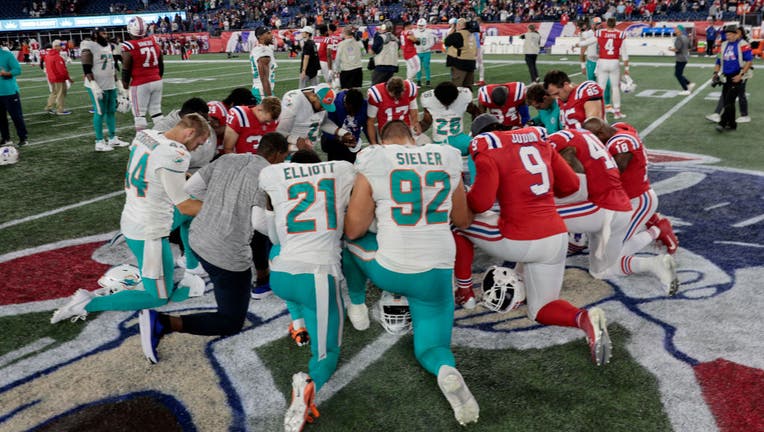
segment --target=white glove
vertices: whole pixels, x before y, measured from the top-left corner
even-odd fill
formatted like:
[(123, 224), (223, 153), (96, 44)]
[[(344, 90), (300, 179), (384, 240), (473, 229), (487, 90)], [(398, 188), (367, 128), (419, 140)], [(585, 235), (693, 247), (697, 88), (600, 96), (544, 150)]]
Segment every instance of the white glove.
[(124, 83), (120, 80), (118, 81), (117, 82), (117, 87), (119, 95), (128, 99), (130, 98), (129, 91), (125, 88)]
[(96, 100), (101, 100), (103, 97), (103, 91), (95, 80), (90, 80), (87, 78), (85, 78), (85, 87), (90, 89), (93, 95)]

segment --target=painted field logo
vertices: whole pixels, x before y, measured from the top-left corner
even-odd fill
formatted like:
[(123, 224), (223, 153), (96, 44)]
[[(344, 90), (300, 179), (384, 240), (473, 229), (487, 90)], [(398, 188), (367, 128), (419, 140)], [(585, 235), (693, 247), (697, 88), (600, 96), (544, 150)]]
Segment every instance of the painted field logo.
[[(609, 321), (627, 328), (632, 336), (628, 346), (615, 346), (613, 363), (627, 350), (638, 362), (658, 378), (662, 403), (675, 430), (764, 430), (764, 346), (759, 342), (764, 331), (764, 299), (759, 291), (764, 273), (763, 259), (764, 240), (762, 195), (764, 176), (760, 173), (736, 171), (694, 164), (699, 159), (671, 153), (651, 160), (664, 161), (651, 167), (651, 181), (660, 198), (659, 212), (671, 218), (682, 244), (677, 254), (682, 284), (676, 297), (668, 298), (651, 278), (634, 276), (605, 283), (589, 278), (584, 255), (571, 259), (562, 295), (578, 306), (597, 305), (605, 310)], [(152, 427), (212, 430), (279, 430), (288, 395), (278, 389), (273, 376), (254, 350), (286, 336), (289, 319), (280, 299), (273, 298), (251, 303), (245, 330), (234, 337), (216, 338), (171, 334), (162, 339), (160, 364), (150, 366), (141, 354), (134, 312), (109, 312), (89, 317), (86, 323), (60, 323), (78, 330), (73, 340), (59, 342), (52, 333), (0, 356), (0, 430), (64, 429), (94, 421), (112, 422), (130, 430), (144, 428), (150, 415)], [(110, 234), (0, 256), (0, 322), (19, 315), (54, 310), (64, 297), (80, 287), (95, 288), (95, 280), (111, 265), (133, 260), (125, 248), (103, 246)], [(486, 349), (549, 347), (582, 338), (579, 330), (541, 327), (524, 317), (525, 309), (501, 316), (478, 308), (473, 311), (457, 310), (453, 344)], [(350, 357), (319, 394), (319, 404), (331, 398), (398, 340), (386, 334), (369, 344), (366, 356)], [(166, 307), (171, 311), (205, 310), (215, 306), (211, 295)], [(489, 263), (484, 257), (476, 262), (476, 275)]]

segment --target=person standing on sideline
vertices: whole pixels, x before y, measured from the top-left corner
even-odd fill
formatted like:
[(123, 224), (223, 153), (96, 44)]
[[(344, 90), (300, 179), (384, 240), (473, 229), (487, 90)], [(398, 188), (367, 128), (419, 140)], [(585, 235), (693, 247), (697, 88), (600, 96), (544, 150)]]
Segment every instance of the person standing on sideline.
[(383, 82), (387, 82), (394, 74), (398, 72), (398, 40), (393, 33), (394, 27), (391, 21), (385, 21), (385, 23), (377, 27), (377, 31), (374, 37), (372, 45), (372, 51), (374, 54), (374, 68), (372, 73), (371, 82), (372, 86)]
[(249, 58), (253, 77), (253, 82), (252, 93), (259, 104), (264, 97), (273, 96), (273, 91), (275, 86), (275, 82), (277, 65), (274, 55), (272, 43), (273, 39), (272, 32), (266, 27), (260, 26), (255, 31), (255, 35), (257, 39), (257, 45), (252, 48)]
[[(738, 100), (740, 111), (740, 117), (736, 118), (736, 123), (748, 123), (752, 121), (748, 113), (748, 102), (746, 92), (746, 87), (747, 79), (742, 79), (738, 96)], [(724, 107), (724, 99), (720, 96), (716, 107), (714, 113), (705, 116), (706, 119), (717, 124), (720, 121), (721, 117), (720, 115)], [(745, 41), (750, 42), (743, 27), (738, 27), (738, 31), (740, 38), (744, 39)]]
[[(594, 17), (590, 24), (588, 20), (584, 19), (579, 22), (580, 36), (580, 41), (573, 47), (581, 47), (580, 57), (582, 74), (585, 75), (587, 80), (597, 82), (596, 68), (599, 57), (599, 51), (595, 34), (602, 22), (599, 17)], [(611, 84), (609, 80), (603, 89), (604, 93), (605, 113), (614, 113), (611, 98)]]
[(314, 86), (318, 84), (317, 74), (320, 69), (320, 64), (316, 45), (312, 38), (314, 31), (313, 27), (306, 26), (301, 29), (303, 40), (302, 55), (300, 65), (299, 88), (304, 88), (310, 86)]
[(718, 79), (720, 71), (725, 77), (721, 96), (724, 100), (724, 106), (720, 120), (715, 127), (718, 132), (726, 130), (735, 130), (737, 126), (735, 115), (735, 101), (738, 97), (742, 86), (746, 79), (750, 78), (753, 57), (750, 44), (740, 37), (737, 23), (725, 26), (724, 31), (726, 39), (716, 60), (714, 75)]
[(477, 47), (476, 42), (470, 31), (466, 29), (467, 21), (463, 18), (459, 18), (451, 32), (444, 40), (447, 56), (446, 66), (451, 68), (451, 81), (458, 87), (466, 87), (471, 90), (474, 83), (474, 73), (476, 69), (477, 55)]
[(339, 77), (340, 89), (361, 88), (363, 81), (362, 56), (364, 52), (362, 44), (354, 38), (354, 27), (348, 26), (343, 29), (343, 40), (336, 46), (336, 57), (333, 64), (335, 69), (335, 74)]
[[(57, 39), (52, 42), (52, 48), (47, 53), (45, 57), (45, 69), (48, 80), (51, 86), (51, 93), (49, 97), (45, 108), (50, 114), (61, 115), (70, 115), (71, 111), (65, 110), (64, 105), (64, 100), (67, 93), (67, 89), (71, 86), (72, 81), (69, 75), (64, 58), (61, 55), (62, 45), (60, 40)], [(54, 104), (56, 109), (54, 110)]]
[(679, 82), (683, 90), (678, 94), (684, 96), (690, 95), (695, 86), (695, 83), (691, 83), (683, 74), (685, 68), (689, 59), (689, 39), (686, 34), (686, 28), (682, 25), (677, 25), (674, 30), (675, 37), (674, 46), (669, 48), (669, 50), (675, 52), (675, 76)]
[(528, 31), (520, 37), (524, 39), (523, 50), (525, 57), (525, 61), (529, 71), (531, 82), (537, 82), (539, 77), (538, 71), (536, 65), (538, 55), (540, 50), (541, 36), (536, 30), (535, 24), (530, 24), (528, 27)]
[(421, 68), (420, 60), (417, 54), (416, 46), (419, 42), (414, 34), (412, 27), (412, 23), (406, 22), (400, 37), (403, 56), (406, 63), (406, 76), (408, 80), (413, 80), (416, 75), (420, 72)]
[[(111, 47), (108, 41), (105, 28), (96, 27), (93, 31), (93, 40), (83, 40), (80, 46), (82, 67), (85, 77), (85, 86), (93, 107), (93, 124), (95, 136), (95, 152), (113, 151), (115, 147), (124, 147), (131, 144), (121, 140), (116, 135), (116, 117), (117, 97), (115, 64)], [(105, 120), (108, 132), (108, 141), (104, 141), (103, 126)]]
[(416, 46), (417, 54), (420, 60), (421, 69), (416, 73), (417, 85), (422, 86), (422, 75), (424, 74), (425, 80), (425, 84), (430, 87), (431, 83), (431, 74), (430, 70), (431, 50), (435, 43), (435, 37), (432, 31), (427, 28), (427, 22), (424, 18), (420, 18), (417, 23), (417, 27), (414, 31), (414, 34), (417, 39), (418, 43)]
[(706, 42), (706, 56), (708, 57), (713, 56), (715, 46), (717, 37), (719, 32), (713, 24), (712, 18), (709, 18), (710, 24), (705, 30)]
[(148, 128), (147, 113), (151, 118), (154, 125), (163, 118), (162, 105), (163, 82), (162, 78), (164, 71), (163, 57), (161, 48), (152, 36), (146, 36), (147, 26), (141, 17), (134, 17), (128, 22), (127, 29), (132, 40), (122, 42), (122, 86), (119, 91), (130, 97), (136, 132)]
[(7, 116), (9, 114), (14, 124), (19, 140), (18, 145), (21, 146), (28, 144), (27, 130), (25, 125), (20, 98), (19, 88), (15, 78), (23, 72), (18, 61), (10, 51), (0, 48), (0, 132), (3, 138), (0, 142), (0, 146), (8, 145), (12, 144)]

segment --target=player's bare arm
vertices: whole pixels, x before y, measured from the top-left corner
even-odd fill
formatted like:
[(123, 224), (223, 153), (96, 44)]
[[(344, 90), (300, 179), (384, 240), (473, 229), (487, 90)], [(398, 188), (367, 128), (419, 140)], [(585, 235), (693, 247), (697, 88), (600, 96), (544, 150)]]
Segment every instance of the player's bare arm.
[(473, 121), (478, 115), (485, 113), (485, 108), (479, 105), (477, 105), (472, 102), (470, 102), (467, 107), (466, 112), (470, 114)]
[(270, 57), (266, 56), (258, 58), (257, 63), (258, 71), (263, 88), (264, 96), (272, 96), (272, 88), (271, 90), (269, 75), (270, 77)]
[(193, 199), (188, 199), (176, 205), (177, 209), (183, 214), (189, 216), (196, 216), (201, 209), (202, 205), (202, 201), (197, 200)]
[(420, 127), (422, 131), (423, 132), (429, 129), (433, 121), (432, 115), (431, 114), (428, 109), (425, 108), (424, 111), (422, 120), (420, 122)]
[(372, 190), (370, 184), (364, 175), (360, 173), (356, 175), (354, 185), (348, 205), (344, 223), (344, 232), (346, 237), (351, 240), (359, 238), (365, 234), (370, 226), (374, 218), (375, 204), (372, 195)]
[(239, 134), (230, 127), (226, 127), (226, 130), (224, 136), (223, 153), (234, 153), (236, 141), (238, 140)]
[(576, 157), (577, 152), (576, 148), (572, 147), (567, 147), (560, 151), (560, 155), (576, 173), (585, 173), (584, 168), (580, 160)]
[(601, 100), (597, 99), (598, 100), (591, 100), (584, 103), (584, 107), (585, 113), (587, 118), (593, 117), (602, 118), (604, 114), (602, 111), (602, 107)]
[(372, 144), (378, 144), (377, 137), (377, 132), (375, 124), (375, 119), (372, 115), (367, 118), (367, 134), (369, 139), (369, 143)]
[(161, 51), (162, 50), (158, 50), (158, 68), (160, 77), (163, 77), (164, 70), (163, 55)]
[(81, 51), (81, 61), (83, 68), (84, 73), (86, 78), (91, 81), (95, 80), (92, 72), (93, 62), (93, 55), (91, 50), (86, 49)]
[(132, 58), (130, 53), (126, 51), (127, 52), (123, 52), (122, 57), (123, 66), (122, 71), (122, 82), (124, 87), (127, 88), (129, 87), (131, 79), (132, 63)]
[(615, 155), (614, 158), (618, 167), (619, 172), (623, 173), (628, 166), (633, 156), (630, 152), (620, 153)]

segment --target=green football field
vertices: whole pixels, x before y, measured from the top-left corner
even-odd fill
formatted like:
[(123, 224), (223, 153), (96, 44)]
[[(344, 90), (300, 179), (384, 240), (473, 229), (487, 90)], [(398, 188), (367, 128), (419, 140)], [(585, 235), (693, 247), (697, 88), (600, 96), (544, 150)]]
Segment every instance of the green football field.
[[(634, 328), (614, 324), (609, 327), (616, 351), (612, 363), (599, 369), (592, 364), (582, 334), (561, 339), (544, 332), (542, 338), (557, 342), (513, 348), (498, 340), (495, 349), (477, 348), (465, 342), (455, 347), (456, 362), (481, 406), (480, 422), (466, 429), (478, 431), (636, 431), (672, 430), (672, 423), (663, 406), (667, 397), (654, 373), (624, 348), (635, 340)], [(0, 167), (0, 255), (59, 241), (117, 231), (124, 198), (121, 193), (128, 153), (126, 147), (105, 153), (93, 152), (94, 138), (87, 94), (81, 83), (81, 66), (75, 62), (68, 67), (75, 81), (65, 101), (70, 116), (53, 116), (43, 111), (49, 91), (43, 74), (38, 66), (24, 65), (19, 82), (30, 144), (20, 149), (21, 161), (16, 165)], [(434, 379), (416, 364), (409, 336), (387, 340), (378, 325), (364, 333), (355, 332), (346, 321), (341, 365), (343, 385), (320, 403), (321, 418), (305, 430), (340, 431), (437, 431), (460, 430)], [(759, 125), (764, 96), (757, 76), (748, 83), (751, 124), (740, 124), (737, 131), (719, 134), (703, 116), (713, 111), (722, 88), (711, 88), (712, 59), (692, 58), (685, 74), (697, 86), (692, 96), (680, 96), (671, 58), (631, 57), (631, 73), (638, 86), (635, 92), (622, 96), (622, 112), (641, 133), (647, 148), (705, 155), (718, 159), (716, 165), (744, 170), (763, 171), (764, 155)], [(178, 108), (185, 99), (195, 96), (208, 100), (222, 100), (232, 88), (252, 85), (247, 59), (226, 59), (223, 54), (196, 55), (187, 63), (171, 57), (165, 66), (163, 108), (165, 112)], [(44, 337), (53, 341), (46, 349), (61, 347), (81, 336), (85, 324), (66, 322), (52, 328), (48, 323), (50, 313), (41, 309), (18, 314), (0, 313), (0, 374), (6, 366), (26, 370), (20, 365), (35, 353), (14, 354)], [(190, 409), (192, 421), (181, 421), (181, 429), (218, 430), (278, 430), (280, 416), (266, 409), (262, 422), (243, 417), (261, 409), (256, 401), (263, 397), (257, 384), (243, 393), (232, 377), (208, 381), (210, 386), (222, 385), (227, 394), (232, 414), (217, 421), (199, 417), (202, 408)], [(256, 365), (269, 371), (273, 386), (288, 400), (292, 373), (305, 369), (310, 352), (295, 347), (289, 338), (278, 336), (244, 350), (263, 360)], [(0, 430), (20, 430), (49, 418), (32, 407), (18, 415), (8, 413), (26, 391), (11, 385), (0, 388), (0, 414)], [(528, 72), (521, 56), (488, 56), (485, 61), (487, 82), (528, 81)], [(540, 73), (554, 68), (566, 71), (576, 83), (583, 81), (577, 57), (540, 56)], [(296, 87), (298, 78), (297, 62), (280, 57), (277, 75), (277, 96)], [(133, 139), (133, 126), (130, 114), (117, 114), (118, 135), (124, 140)], [(135, 336), (117, 344), (121, 355), (141, 357)], [(432, 85), (449, 78), (441, 56), (434, 56)], [(178, 361), (184, 362), (184, 338), (163, 342)], [(112, 398), (122, 395), (120, 383), (108, 381), (115, 387), (95, 392)], [(287, 322), (281, 309), (262, 321), (266, 324)], [(135, 321), (127, 319), (122, 337), (136, 335)], [(498, 325), (486, 314), (477, 317), (478, 327)], [(173, 390), (158, 381), (153, 388), (157, 393), (174, 395)], [(68, 386), (67, 375), (55, 368), (51, 377)], [(142, 364), (129, 370), (142, 376), (155, 373)], [(578, 273), (566, 276), (566, 282), (587, 283)], [(380, 359), (367, 352), (370, 347), (385, 352)], [(518, 329), (535, 329), (531, 322), (519, 322)], [(29, 414), (40, 420), (15, 423)], [(595, 302), (584, 293), (580, 306)], [(88, 322), (105, 317), (109, 313), (88, 317)], [(137, 379), (135, 375), (121, 374), (123, 380)], [(214, 342), (196, 351), (213, 350)], [(228, 341), (247, 344), (246, 337)], [(595, 290), (611, 290), (603, 282)], [(359, 363), (366, 365), (359, 371), (351, 370)], [(255, 322), (247, 332), (259, 331)], [(54, 395), (59, 388), (46, 388)]]

